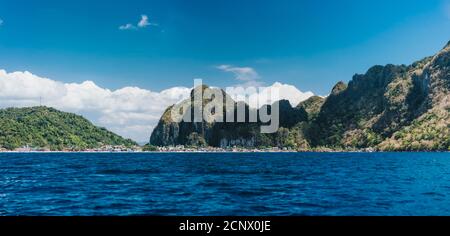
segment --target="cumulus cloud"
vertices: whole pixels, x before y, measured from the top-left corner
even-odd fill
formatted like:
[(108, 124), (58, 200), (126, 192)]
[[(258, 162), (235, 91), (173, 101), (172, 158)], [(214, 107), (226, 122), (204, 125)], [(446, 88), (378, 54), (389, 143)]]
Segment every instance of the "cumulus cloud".
[(124, 25), (119, 26), (119, 29), (122, 30), (135, 30), (141, 28), (145, 28), (149, 26), (158, 26), (158, 24), (153, 22), (151, 22), (149, 21), (149, 17), (146, 15), (141, 15), (141, 17), (140, 21), (136, 25), (129, 23), (128, 23)]
[(138, 24), (138, 27), (143, 28), (147, 27), (148, 26), (153, 26), (151, 25), (155, 26), (158, 24), (149, 22), (149, 19), (147, 15), (141, 15), (141, 19)]
[[(73, 112), (84, 116), (96, 125), (104, 127), (123, 136), (139, 142), (147, 142), (153, 129), (157, 124), (161, 116), (167, 107), (188, 98), (192, 88), (182, 87), (174, 87), (157, 92), (135, 87), (126, 87), (115, 90), (100, 87), (92, 81), (87, 81), (80, 83), (66, 83), (38, 76), (26, 71), (9, 73), (4, 70), (0, 70), (0, 107), (23, 107), (44, 105), (68, 112)], [(277, 88), (280, 95), (279, 99), (287, 99), (294, 106), (313, 95), (311, 92), (304, 93), (293, 86), (286, 84), (276, 83), (271, 86), (251, 94), (250, 106), (256, 107), (271, 103), (267, 96), (267, 92)], [(239, 99), (235, 99), (241, 102), (238, 95), (243, 95), (238, 92), (230, 95)], [(258, 103), (252, 102), (255, 98), (262, 102)]]
[(216, 67), (218, 69), (227, 72), (233, 73), (235, 77), (236, 80), (240, 81), (240, 82), (239, 86), (248, 87), (252, 86), (256, 87), (258, 86), (262, 86), (263, 84), (262, 82), (258, 81), (260, 78), (259, 74), (252, 68), (250, 67), (236, 67), (229, 65), (221, 65)]
[(248, 94), (249, 90), (243, 91), (235, 90), (231, 92), (232, 97), (239, 101), (246, 101), (250, 107), (257, 108), (267, 104), (270, 104), (278, 100), (288, 100), (292, 106), (296, 106), (303, 101), (314, 95), (312, 92), (302, 92), (292, 85), (284, 84), (277, 82), (270, 86), (265, 87), (263, 82), (260, 81), (260, 76), (253, 67), (237, 67), (229, 65), (221, 65), (216, 67), (217, 69), (234, 74), (236, 80), (241, 82), (235, 86), (239, 87), (248, 88), (254, 87), (255, 91), (251, 94)]
[(180, 101), (188, 97), (191, 89), (183, 87), (176, 87), (158, 92), (148, 90), (135, 87), (127, 87), (112, 91), (108, 89), (100, 87), (91, 81), (86, 81), (82, 83), (64, 83), (46, 78), (40, 77), (29, 72), (18, 72), (8, 73), (4, 70), (0, 70), (0, 107), (9, 107), (14, 106), (18, 107), (35, 106), (40, 104), (56, 108), (64, 111), (73, 112), (83, 115), (97, 125), (105, 127), (119, 134), (137, 141), (142, 142), (147, 141), (154, 125), (156, 125), (161, 115), (167, 107)]
[(228, 91), (231, 97), (237, 101), (244, 101), (248, 103), (250, 107), (255, 108), (259, 108), (264, 105), (273, 103), (279, 100), (288, 100), (293, 107), (297, 106), (301, 102), (306, 100), (315, 94), (311, 92), (303, 92), (299, 90), (294, 86), (277, 82), (272, 85), (267, 87), (261, 87), (254, 91), (244, 91), (236, 89), (232, 91)]
[(121, 30), (125, 30), (138, 29), (132, 24), (129, 23), (124, 25), (119, 26), (120, 31)]

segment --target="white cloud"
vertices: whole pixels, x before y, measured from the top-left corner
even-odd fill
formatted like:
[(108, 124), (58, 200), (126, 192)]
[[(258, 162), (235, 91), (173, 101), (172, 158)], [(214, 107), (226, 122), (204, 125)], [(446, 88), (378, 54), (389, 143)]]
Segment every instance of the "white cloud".
[(139, 22), (135, 25), (130, 23), (123, 25), (119, 26), (119, 29), (122, 30), (136, 30), (140, 28), (145, 28), (149, 26), (158, 26), (158, 24), (153, 22), (151, 22), (149, 21), (149, 17), (146, 15), (141, 15), (141, 18)]
[(119, 26), (120, 31), (121, 30), (126, 30), (137, 29), (135, 26), (129, 23), (121, 26)]
[(263, 85), (263, 83), (259, 81), (260, 77), (259, 75), (253, 68), (249, 67), (236, 67), (229, 65), (222, 65), (215, 67), (218, 69), (223, 71), (232, 73), (235, 75), (235, 79), (241, 82), (236, 86), (249, 87), (258, 87)]
[(141, 15), (141, 19), (138, 24), (138, 28), (139, 27), (143, 28), (149, 26), (150, 24), (148, 20), (148, 16), (144, 15)]
[(226, 72), (230, 72), (234, 74), (236, 79), (242, 81), (246, 82), (255, 80), (259, 79), (259, 75), (258, 74), (253, 68), (249, 67), (235, 67), (228, 65), (221, 65), (217, 67), (219, 69)]
[[(73, 112), (84, 116), (97, 125), (104, 127), (125, 137), (141, 142), (147, 142), (153, 129), (157, 124), (161, 116), (167, 107), (189, 97), (191, 88), (183, 87), (174, 87), (158, 92), (148, 90), (136, 87), (126, 87), (116, 90), (112, 90), (100, 87), (90, 80), (82, 83), (66, 83), (46, 78), (40, 77), (29, 72), (16, 72), (8, 73), (4, 70), (0, 70), (0, 108), (36, 106), (42, 101), (42, 105), (53, 107), (62, 111)], [(264, 103), (268, 89), (279, 88), (280, 99), (287, 99), (294, 106), (313, 95), (311, 92), (303, 93), (293, 86), (279, 83), (275, 83), (271, 86), (252, 95)], [(253, 108), (264, 104), (249, 103)]]
[[(306, 100), (315, 94), (311, 92), (303, 92), (299, 90), (294, 86), (277, 82), (271, 86), (267, 87), (263, 87), (257, 91), (251, 94), (245, 94), (241, 91), (235, 91), (230, 94), (231, 97), (238, 101), (244, 101), (248, 103), (250, 107), (255, 108), (259, 108), (264, 105), (273, 103), (278, 100), (288, 100), (293, 107), (297, 106), (301, 102)], [(271, 97), (275, 95), (277, 97)]]
[(269, 93), (266, 91), (273, 89), (277, 89), (279, 92), (279, 99), (282, 100), (288, 100), (291, 104), (291, 105), (295, 107), (296, 106), (301, 102), (306, 100), (314, 95), (315, 94), (310, 91), (307, 92), (303, 92), (299, 90), (294, 86), (277, 82), (271, 86), (261, 93), (260, 91), (260, 94), (265, 94)]
[[(241, 83), (235, 86), (247, 88), (252, 87), (258, 90), (252, 95), (248, 96), (247, 101), (243, 94), (232, 94), (238, 101), (242, 101), (246, 100), (250, 107), (257, 108), (267, 104), (270, 104), (277, 100), (289, 100), (292, 106), (297, 106), (301, 102), (305, 100), (314, 95), (312, 92), (302, 92), (292, 85), (284, 84), (277, 82), (272, 85), (268, 87), (264, 87), (264, 83), (260, 81), (260, 77), (256, 70), (250, 67), (236, 67), (229, 65), (221, 65), (216, 67), (218, 69), (227, 72), (233, 73), (236, 80), (241, 81)], [(271, 94), (275, 94), (275, 92), (278, 92), (278, 98), (271, 97), (270, 93)]]
[(66, 92), (66, 87), (62, 83), (45, 78), (42, 78), (34, 75), (29, 72), (18, 72), (8, 73), (4, 70), (0, 70), (0, 97), (4, 99), (15, 98), (19, 95), (23, 99), (29, 99), (38, 98), (44, 96), (52, 99), (61, 97)]
[[(161, 115), (167, 107), (188, 97), (191, 89), (183, 87), (175, 87), (159, 92), (155, 92), (148, 90), (135, 87), (127, 87), (113, 91), (105, 88), (101, 88), (91, 81), (86, 81), (82, 83), (64, 83), (41, 77), (34, 75), (29, 72), (18, 72), (8, 73), (4, 70), (0, 70), (0, 107), (9, 107), (13, 106), (22, 107), (39, 105), (41, 100), (43, 105), (54, 107), (63, 111), (74, 112), (83, 115), (97, 125), (105, 127), (125, 137), (131, 138), (137, 141), (142, 142), (147, 141), (153, 128), (157, 123)], [(138, 127), (148, 127), (141, 129), (135, 128)]]

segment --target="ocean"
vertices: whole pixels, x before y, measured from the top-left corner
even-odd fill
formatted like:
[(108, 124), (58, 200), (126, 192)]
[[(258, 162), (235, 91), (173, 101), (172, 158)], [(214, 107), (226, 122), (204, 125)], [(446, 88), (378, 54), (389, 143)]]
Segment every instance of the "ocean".
[(89, 153), (0, 153), (0, 216), (107, 216), (111, 215), (128, 216), (142, 215), (185, 216), (205, 215), (212, 216), (364, 216), (394, 215), (398, 216), (421, 215), (450, 215), (450, 153)]

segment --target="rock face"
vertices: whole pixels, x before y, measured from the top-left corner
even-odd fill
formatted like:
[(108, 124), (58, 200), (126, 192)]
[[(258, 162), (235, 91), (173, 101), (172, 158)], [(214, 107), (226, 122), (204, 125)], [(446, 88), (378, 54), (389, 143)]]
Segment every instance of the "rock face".
[(355, 75), (348, 85), (342, 82), (336, 84), (327, 98), (313, 97), (293, 108), (287, 101), (280, 101), (280, 128), (276, 134), (259, 134), (258, 124), (250, 123), (229, 123), (213, 124), (205, 122), (187, 124), (170, 122), (165, 119), (166, 113), (151, 136), (151, 143), (156, 145), (197, 144), (216, 146), (267, 146), (290, 147), (301, 149), (310, 149), (316, 147), (325, 147), (333, 149), (354, 149), (371, 148), (379, 150), (449, 150), (450, 146), (450, 43), (434, 56), (425, 58), (409, 66), (399, 65), (374, 66), (362, 75)]
[(449, 86), (450, 76), (449, 45), (434, 56), (426, 58), (409, 66), (373, 66), (365, 75), (355, 75), (347, 88), (336, 94), (334, 90), (323, 106), (314, 124), (318, 131), (311, 137), (313, 145), (320, 146), (365, 148), (370, 147), (376, 147), (382, 150), (448, 150), (450, 145), (449, 138)]
[[(272, 134), (262, 134), (259, 129), (263, 123), (259, 122), (251, 122), (249, 115), (250, 111), (254, 112), (259, 115), (258, 110), (252, 110), (247, 104), (235, 102), (231, 98), (232, 104), (224, 104), (225, 108), (222, 115), (226, 121), (229, 110), (234, 108), (234, 120), (238, 121), (237, 115), (239, 107), (244, 107), (246, 116), (244, 120), (232, 123), (226, 122), (209, 122), (204, 119), (200, 122), (176, 122), (171, 119), (171, 116), (174, 106), (170, 107), (166, 110), (152, 134), (150, 140), (150, 144), (158, 146), (172, 146), (176, 145), (197, 146), (213, 146), (217, 147), (240, 146), (250, 147), (269, 146), (282, 146), (285, 140), (279, 138), (279, 132)], [(304, 109), (300, 107), (293, 108), (288, 101), (283, 100), (276, 103), (280, 110), (279, 124), (282, 130), (284, 129), (289, 130), (300, 123), (308, 121), (308, 115)], [(190, 108), (193, 112), (195, 108), (193, 96), (191, 93), (191, 98), (181, 103), (191, 102)], [(270, 112), (271, 108), (274, 104), (271, 106), (262, 107)], [(202, 105), (206, 104), (212, 100), (205, 100)], [(285, 130), (281, 135), (286, 135)], [(225, 92), (221, 91), (226, 98)]]
[[(194, 117), (194, 110), (196, 107), (200, 107), (200, 104), (194, 104), (194, 96), (195, 92), (201, 89), (203, 93), (207, 87), (205, 86), (196, 88), (192, 91), (189, 99), (181, 102), (181, 105), (191, 103), (188, 108), (192, 113), (185, 116), (191, 115), (191, 122), (179, 121), (172, 121), (172, 111), (177, 108), (174, 106), (169, 107), (164, 113), (157, 126), (152, 133), (150, 140), (150, 144), (158, 146), (189, 145), (187, 146), (203, 146), (210, 145), (211, 140), (214, 139), (213, 132), (214, 124), (203, 119), (199, 122), (195, 122)], [(204, 106), (212, 101), (212, 99), (207, 100), (202, 100), (202, 105)], [(215, 89), (211, 90), (222, 93), (223, 97), (227, 96), (224, 91)], [(222, 104), (225, 106), (222, 116), (226, 118), (226, 104)], [(233, 99), (227, 98), (231, 100)]]
[(382, 150), (450, 150), (450, 51), (450, 42), (445, 48), (436, 55), (413, 65), (410, 72), (413, 87), (408, 101), (411, 109), (408, 112), (410, 117), (416, 118), (403, 127), (399, 127), (391, 136), (378, 145)]

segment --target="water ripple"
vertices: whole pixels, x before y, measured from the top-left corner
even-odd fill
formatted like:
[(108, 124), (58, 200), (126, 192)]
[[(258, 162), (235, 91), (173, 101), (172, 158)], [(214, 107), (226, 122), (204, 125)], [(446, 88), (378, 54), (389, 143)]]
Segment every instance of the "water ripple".
[(217, 154), (213, 153), (195, 154), (101, 154), (43, 153), (33, 154), (1, 153), (0, 158), (0, 215), (287, 215), (450, 215), (450, 154), (446, 153), (286, 153), (279, 154), (271, 153)]

